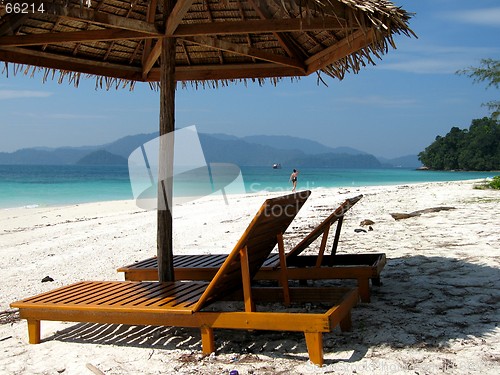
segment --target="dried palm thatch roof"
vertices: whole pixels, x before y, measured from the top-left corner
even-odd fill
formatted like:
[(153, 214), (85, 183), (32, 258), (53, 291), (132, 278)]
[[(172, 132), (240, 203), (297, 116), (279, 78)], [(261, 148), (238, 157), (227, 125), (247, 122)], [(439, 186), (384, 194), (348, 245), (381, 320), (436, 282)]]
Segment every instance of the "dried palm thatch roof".
[(318, 71), (341, 80), (348, 71), (356, 72), (367, 64), (373, 64), (373, 57), (379, 57), (394, 46), (393, 34), (414, 35), (407, 25), (411, 15), (385, 0), (177, 0), (171, 15), (165, 17), (163, 1), (122, 0), (30, 0), (26, 9), (15, 8), (15, 1), (1, 0), (0, 5), (0, 60), (5, 62), (4, 73), (9, 73), (8, 61), (15, 64), (9, 69), (29, 73), (40, 70), (31, 67), (40, 67), (44, 78), (53, 77), (56, 70), (60, 73), (59, 79), (67, 78), (77, 85), (82, 73), (101, 77), (99, 81), (107, 86), (121, 82), (155, 82), (159, 81), (161, 38), (172, 37), (176, 39), (175, 78), (177, 82), (205, 82), (256, 79), (305, 76)]

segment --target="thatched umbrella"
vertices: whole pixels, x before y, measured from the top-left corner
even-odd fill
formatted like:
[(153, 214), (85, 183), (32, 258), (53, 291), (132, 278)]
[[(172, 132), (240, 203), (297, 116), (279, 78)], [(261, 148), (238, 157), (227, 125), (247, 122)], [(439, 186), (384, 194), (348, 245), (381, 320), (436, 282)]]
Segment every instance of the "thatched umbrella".
[[(409, 13), (385, 0), (154, 0), (149, 1), (135, 0), (34, 0), (21, 2), (2, 0), (0, 4), (0, 60), (6, 62), (4, 72), (41, 73), (45, 80), (58, 74), (60, 81), (66, 79), (77, 85), (82, 76), (95, 76), (97, 87), (133, 86), (136, 81), (149, 82), (160, 89), (160, 135), (174, 131), (175, 90), (177, 82), (214, 86), (240, 80), (263, 81), (267, 78), (273, 83), (284, 77), (299, 77), (318, 72), (318, 77), (329, 76), (342, 79), (348, 71), (356, 73), (365, 65), (374, 63), (372, 59), (386, 53), (390, 46), (395, 47), (393, 36), (401, 33), (408, 36), (413, 34), (408, 25)], [(167, 204), (166, 210), (158, 210), (158, 247), (159, 281), (173, 280), (172, 249), (172, 214)], [(172, 160), (161, 160), (159, 177), (172, 172)]]

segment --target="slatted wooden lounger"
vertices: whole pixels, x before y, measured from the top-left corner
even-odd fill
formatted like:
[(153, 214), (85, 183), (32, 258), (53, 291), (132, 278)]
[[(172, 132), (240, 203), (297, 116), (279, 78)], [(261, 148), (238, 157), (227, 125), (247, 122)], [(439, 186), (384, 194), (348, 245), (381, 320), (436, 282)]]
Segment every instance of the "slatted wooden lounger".
[[(347, 211), (363, 197), (360, 195), (346, 200), (329, 216), (324, 220), (289, 252), (286, 255), (287, 274), (289, 279), (296, 280), (356, 279), (358, 284), (359, 292), (362, 302), (370, 302), (370, 279), (373, 285), (380, 285), (380, 275), (386, 263), (386, 253), (344, 254), (336, 254), (339, 239), (344, 216)], [(227, 254), (210, 254), (208, 255), (174, 255), (174, 270), (176, 280), (211, 280), (226, 258)], [(158, 273), (156, 256), (130, 265), (122, 267), (116, 271), (124, 273), (125, 280), (141, 281), (150, 280), (158, 280)], [(254, 279), (267, 280), (279, 280), (281, 274), (279, 255), (273, 252), (265, 261), (261, 269)], [(337, 224), (331, 255), (324, 255), (330, 228), (336, 221)], [(318, 255), (302, 255), (300, 254), (321, 236), (322, 239)]]
[[(10, 304), (14, 308), (19, 308), (21, 318), (28, 320), (29, 343), (39, 343), (41, 338), (40, 320), (50, 320), (120, 324), (198, 327), (201, 332), (202, 351), (207, 354), (215, 350), (213, 330), (217, 328), (259, 330), (298, 331), (304, 332), (310, 360), (320, 366), (323, 362), (322, 333), (332, 331), (338, 324), (343, 329), (350, 329), (350, 312), (358, 298), (357, 289), (337, 288), (289, 288), (286, 279), (286, 268), (282, 269), (282, 288), (251, 289), (251, 280), (275, 246), (278, 245), (279, 252), (284, 260), (283, 233), (311, 193), (308, 191), (266, 200), (232, 251), (227, 257), (211, 282), (192, 281), (156, 282), (115, 281), (111, 282), (81, 282)], [(260, 304), (257, 312), (256, 304), (260, 298), (276, 302), (278, 297), (282, 297), (286, 304), (303, 301), (329, 303), (332, 307), (322, 312), (306, 313), (266, 311)], [(211, 303), (227, 298), (232, 294), (239, 294), (245, 311), (229, 311)]]

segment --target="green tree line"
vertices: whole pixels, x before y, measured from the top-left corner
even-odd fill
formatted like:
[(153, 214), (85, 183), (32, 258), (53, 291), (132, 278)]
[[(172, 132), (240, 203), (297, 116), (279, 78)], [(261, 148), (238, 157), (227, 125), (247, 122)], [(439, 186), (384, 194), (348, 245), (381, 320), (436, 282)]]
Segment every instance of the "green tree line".
[(420, 160), (427, 168), (439, 170), (472, 170), (479, 171), (500, 170), (500, 124), (496, 119), (485, 117), (485, 118), (473, 120), (469, 129), (460, 129), (454, 126), (445, 137), (437, 136), (434, 142), (418, 155)]
[[(463, 70), (458, 71), (457, 74), (462, 75), (466, 75), (471, 78), (472, 78), (474, 83), (487, 82), (487, 88), (492, 87), (498, 89), (500, 84), (500, 60), (490, 59), (482, 59), (479, 67), (469, 67)], [(500, 115), (500, 101), (494, 100), (482, 105), (485, 106), (491, 111), (491, 118), (498, 119)]]
[[(479, 171), (490, 170), (500, 170), (500, 126), (498, 121), (500, 114), (500, 101), (496, 100), (483, 104), (488, 107), (491, 113), (491, 118), (486, 118), (473, 120), (469, 129), (460, 129), (454, 126), (445, 137), (437, 136), (434, 142), (418, 155), (420, 160), (427, 168), (439, 170), (475, 170)], [(472, 78), (475, 83), (487, 82), (487, 88), (492, 87), (498, 89), (500, 84), (500, 60), (488, 59), (482, 59), (479, 67), (469, 67), (456, 73)]]

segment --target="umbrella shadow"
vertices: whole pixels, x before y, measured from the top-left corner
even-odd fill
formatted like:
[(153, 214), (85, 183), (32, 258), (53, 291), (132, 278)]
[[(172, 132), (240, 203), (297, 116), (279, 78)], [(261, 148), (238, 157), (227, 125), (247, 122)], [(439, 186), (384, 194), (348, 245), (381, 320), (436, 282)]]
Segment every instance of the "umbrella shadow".
[[(164, 350), (173, 350), (178, 349), (201, 353), (201, 339), (199, 329), (183, 327), (142, 326), (119, 324), (77, 323), (57, 332), (51, 336), (46, 337), (43, 341), (50, 341), (54, 340), (71, 343), (124, 346)], [(216, 329), (215, 334), (216, 354), (223, 354), (231, 356), (236, 361), (260, 361), (256, 355), (264, 355), (275, 358), (305, 361), (309, 359), (303, 332), (261, 331), (246, 331), (226, 329)], [(340, 331), (337, 327), (334, 333), (325, 335), (324, 342), (326, 348), (331, 348), (337, 345), (336, 341), (339, 337)], [(188, 360), (182, 356), (181, 360)]]
[[(351, 352), (350, 357), (345, 359), (325, 359), (325, 364), (340, 362), (354, 363), (362, 359), (370, 348), (383, 345), (396, 349), (413, 348), (441, 350), (447, 347), (451, 340), (466, 339), (472, 337), (483, 337), (496, 328), (499, 320), (500, 294), (496, 284), (500, 277), (500, 269), (480, 264), (457, 259), (442, 257), (428, 257), (419, 255), (390, 259), (383, 273), (383, 286), (372, 288), (372, 303), (359, 305), (353, 309), (353, 331), (347, 332), (336, 331), (324, 335), (324, 353)], [(200, 331), (195, 328), (139, 326), (112, 324), (80, 323), (58, 332), (47, 340), (96, 344), (120, 345), (159, 349), (182, 349), (201, 351)], [(303, 333), (289, 332), (215, 330), (216, 349), (219, 354), (247, 355), (264, 354), (271, 357), (307, 360), (308, 356)], [(334, 285), (347, 283), (336, 281), (327, 281), (320, 284)]]
[[(335, 347), (339, 350), (354, 350), (364, 354), (370, 348), (384, 345), (395, 349), (408, 348), (435, 350), (444, 350), (455, 340), (487, 337), (497, 327), (499, 322), (500, 292), (497, 284), (500, 277), (500, 269), (479, 263), (481, 257), (474, 257), (474, 263), (453, 258), (432, 256), (428, 257), (419, 255), (390, 259), (383, 273), (383, 286), (372, 288), (372, 302), (368, 304), (361, 304), (353, 310), (353, 331), (344, 334), (340, 343)], [(348, 362), (355, 361), (359, 356), (353, 356)]]

